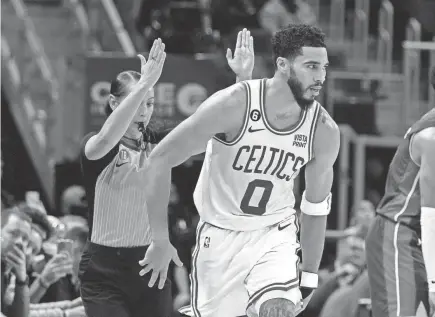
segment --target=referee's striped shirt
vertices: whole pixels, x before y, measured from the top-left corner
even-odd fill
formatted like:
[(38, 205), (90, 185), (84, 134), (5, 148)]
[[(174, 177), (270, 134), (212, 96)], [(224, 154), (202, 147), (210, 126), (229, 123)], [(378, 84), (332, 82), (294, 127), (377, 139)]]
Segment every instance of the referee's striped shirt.
[[(137, 169), (143, 162), (149, 154), (149, 150), (153, 146), (147, 146), (147, 150), (143, 151), (135, 142), (123, 138), (112, 150), (99, 160), (88, 160), (84, 150), (86, 142), (97, 133), (90, 133), (84, 138), (81, 148), (81, 166), (88, 203), (90, 234), (90, 241), (97, 244), (112, 247), (132, 247), (149, 245), (151, 241), (151, 235), (145, 199), (145, 186), (149, 186)], [(154, 144), (161, 140), (169, 131), (157, 134), (153, 134), (149, 144)]]

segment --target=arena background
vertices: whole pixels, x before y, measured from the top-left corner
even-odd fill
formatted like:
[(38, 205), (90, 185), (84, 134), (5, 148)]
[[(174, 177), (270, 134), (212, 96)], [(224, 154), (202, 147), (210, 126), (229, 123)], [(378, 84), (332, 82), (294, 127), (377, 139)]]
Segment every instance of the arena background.
[[(69, 213), (85, 215), (86, 198), (80, 188), (82, 184), (78, 162), (80, 142), (85, 134), (99, 129), (103, 121), (110, 82), (119, 71), (140, 68), (139, 60), (135, 57), (138, 52), (146, 53), (149, 43), (159, 35), (167, 44), (168, 57), (161, 78), (155, 88), (156, 104), (152, 121), (157, 129), (174, 126), (194, 112), (199, 104), (214, 92), (233, 83), (235, 78), (225, 61), (225, 49), (234, 46), (236, 33), (243, 27), (248, 27), (254, 35), (256, 60), (254, 78), (271, 76), (273, 72), (269, 43), (272, 25), (277, 28), (281, 20), (318, 24), (325, 32), (331, 65), (327, 75), (327, 82), (319, 100), (339, 124), (342, 136), (340, 155), (335, 167), (333, 211), (328, 221), (328, 229), (343, 231), (348, 228), (354, 207), (365, 199), (376, 205), (382, 195), (388, 166), (397, 145), (410, 125), (435, 104), (435, 94), (429, 87), (429, 68), (435, 65), (435, 3), (429, 0), (268, 0), (164, 0), (5, 0), (1, 2), (2, 20), (1, 54), (2, 58), (1, 95), (2, 209), (29, 198), (29, 192), (37, 192), (44, 208), (49, 215), (60, 217), (65, 215), (65, 205), (71, 206)], [(173, 170), (173, 180), (178, 192), (177, 207), (194, 214), (192, 194), (203, 159), (200, 154)], [(327, 244), (324, 261), (325, 268), (337, 258), (336, 242)], [(266, 4), (272, 6), (277, 4), (281, 10), (270, 11), (277, 16), (265, 19)], [(303, 181), (298, 181), (297, 192), (301, 194)]]

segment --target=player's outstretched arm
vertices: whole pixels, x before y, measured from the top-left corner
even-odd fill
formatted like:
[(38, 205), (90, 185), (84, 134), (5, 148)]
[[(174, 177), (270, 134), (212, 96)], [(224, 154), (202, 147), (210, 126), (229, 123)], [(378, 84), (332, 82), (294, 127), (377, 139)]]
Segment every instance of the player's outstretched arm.
[(313, 288), (317, 288), (317, 273), (319, 268), (324, 246), (327, 216), (329, 214), (331, 206), (331, 191), (333, 180), (333, 166), (338, 156), (340, 143), (340, 132), (337, 125), (323, 108), (317, 123), (313, 146), (314, 159), (307, 164), (305, 171), (305, 176), (306, 188), (302, 198), (301, 209), (301, 229), (300, 240), (302, 251), (302, 258), (301, 271), (308, 273), (301, 275), (301, 287)]
[(171, 131), (156, 147), (151, 153), (148, 159), (145, 175), (152, 185), (146, 188), (148, 198), (148, 203), (149, 217), (154, 239), (160, 240), (161, 235), (167, 236), (167, 227), (160, 217), (164, 217), (169, 199), (170, 183), (170, 173), (172, 168), (179, 165), (194, 155), (199, 154), (205, 151), (207, 142), (214, 136), (219, 133), (225, 133), (241, 126), (245, 110), (243, 106), (245, 102), (245, 93), (242, 84), (236, 84), (214, 94), (202, 103), (196, 112)]
[(151, 153), (148, 159), (148, 168), (155, 167), (162, 167), (171, 168), (177, 166), (185, 161), (192, 156), (204, 152), (208, 141), (213, 138), (216, 134), (229, 132), (241, 127), (245, 111), (246, 98), (245, 89), (242, 84), (234, 84), (228, 88), (218, 91), (203, 102), (194, 114), (182, 122), (169, 133), (155, 148)]
[(418, 132), (414, 137), (412, 148), (413, 158), (417, 160), (420, 165), (420, 179), (419, 181), (421, 197), (421, 223), (422, 249), (428, 278), (429, 288), (431, 295), (431, 304), (435, 311), (435, 249), (432, 244), (435, 240), (435, 127), (431, 127)]
[(172, 168), (182, 163), (192, 156), (204, 152), (207, 142), (216, 134), (232, 131), (241, 127), (245, 111), (245, 90), (241, 84), (236, 84), (214, 94), (203, 103), (194, 114), (181, 123), (158, 144), (149, 157), (143, 173), (149, 185), (145, 189), (147, 197), (147, 209), (152, 237), (152, 242), (144, 258), (140, 263), (145, 268), (141, 270), (140, 275), (153, 271), (149, 285), (153, 286), (159, 276), (159, 288), (163, 287), (170, 261), (173, 260), (179, 264), (179, 259), (174, 248), (169, 242), (167, 218), (167, 208), (169, 199)]

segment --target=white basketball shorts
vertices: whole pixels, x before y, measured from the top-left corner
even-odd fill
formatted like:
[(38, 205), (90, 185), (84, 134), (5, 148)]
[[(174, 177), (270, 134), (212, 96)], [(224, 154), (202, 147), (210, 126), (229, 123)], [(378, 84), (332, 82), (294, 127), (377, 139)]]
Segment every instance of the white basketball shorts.
[(198, 223), (196, 248), (193, 253), (191, 279), (191, 305), (180, 309), (180, 313), (188, 316), (203, 317), (232, 317), (245, 316), (254, 317), (258, 316), (261, 304), (269, 299), (278, 298), (284, 298), (290, 300), (298, 307), (301, 302), (301, 295), (299, 289), (299, 282), (298, 269), (299, 259), (297, 253), (300, 247), (297, 238), (297, 230), (296, 219), (294, 215), (276, 225), (255, 231), (234, 231), (218, 228), (204, 222)]

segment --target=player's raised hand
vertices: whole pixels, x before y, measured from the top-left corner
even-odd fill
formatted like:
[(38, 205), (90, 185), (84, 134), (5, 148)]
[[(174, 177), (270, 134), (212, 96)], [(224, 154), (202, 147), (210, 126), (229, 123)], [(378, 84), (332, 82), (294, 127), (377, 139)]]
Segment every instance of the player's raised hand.
[(233, 56), (231, 49), (227, 48), (226, 56), (228, 64), (235, 74), (239, 77), (251, 77), (253, 71), (255, 59), (254, 50), (254, 42), (253, 38), (248, 30), (245, 28), (238, 33), (236, 45)]
[(153, 241), (150, 245), (146, 252), (145, 257), (139, 263), (140, 265), (145, 267), (139, 272), (139, 276), (143, 276), (149, 272), (152, 272), (150, 280), (148, 284), (149, 287), (153, 287), (157, 280), (159, 278), (158, 288), (161, 289), (163, 288), (166, 281), (169, 265), (172, 260), (178, 266), (183, 266), (181, 261), (176, 250), (169, 241)]
[(141, 61), (141, 77), (139, 82), (146, 82), (155, 85), (161, 75), (164, 63), (166, 58), (165, 45), (160, 38), (155, 40), (151, 49), (148, 58), (148, 62), (142, 54), (138, 54), (138, 56)]

